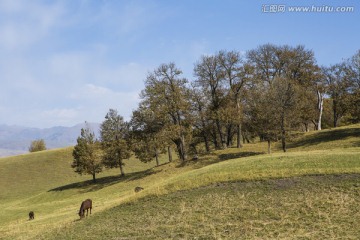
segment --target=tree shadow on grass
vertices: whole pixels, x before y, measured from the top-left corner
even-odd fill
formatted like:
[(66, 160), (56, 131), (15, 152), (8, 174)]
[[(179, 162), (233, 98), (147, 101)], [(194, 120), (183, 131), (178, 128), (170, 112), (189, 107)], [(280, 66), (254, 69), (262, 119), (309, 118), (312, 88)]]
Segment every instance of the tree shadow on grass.
[(163, 170), (159, 170), (149, 169), (148, 170), (137, 172), (125, 174), (125, 176), (109, 176), (96, 179), (95, 183), (91, 180), (84, 181), (70, 184), (51, 189), (47, 192), (55, 192), (74, 189), (78, 189), (81, 193), (91, 192), (96, 191), (101, 189), (121, 182), (125, 182), (137, 180), (144, 178), (151, 175), (156, 174), (162, 171)]
[[(304, 146), (310, 146), (333, 141), (336, 141), (352, 137), (355, 137), (360, 138), (360, 132), (359, 128), (351, 128), (349, 129), (335, 129), (331, 131), (327, 131), (319, 132), (318, 133), (288, 144), (289, 149), (290, 148), (294, 148)], [(360, 147), (360, 140), (357, 142), (353, 142), (353, 146), (356, 147)]]
[(195, 169), (204, 167), (205, 166), (209, 165), (223, 161), (233, 159), (246, 157), (260, 155), (265, 153), (263, 152), (237, 152), (235, 153), (227, 153), (218, 155), (213, 153), (208, 154), (204, 157), (199, 157), (198, 159), (194, 159), (190, 160), (180, 163), (177, 167), (182, 167), (190, 165), (192, 165)]
[(240, 158), (254, 156), (264, 154), (264, 152), (240, 152), (236, 153), (231, 153), (223, 154), (219, 155), (219, 159), (222, 161), (224, 161), (226, 160)]
[(212, 152), (210, 152), (203, 156), (199, 156), (196, 158), (189, 159), (185, 161), (181, 161), (180, 163), (176, 165), (176, 168), (179, 168), (191, 165), (195, 168), (200, 168), (204, 166), (219, 162), (219, 161), (216, 154)]

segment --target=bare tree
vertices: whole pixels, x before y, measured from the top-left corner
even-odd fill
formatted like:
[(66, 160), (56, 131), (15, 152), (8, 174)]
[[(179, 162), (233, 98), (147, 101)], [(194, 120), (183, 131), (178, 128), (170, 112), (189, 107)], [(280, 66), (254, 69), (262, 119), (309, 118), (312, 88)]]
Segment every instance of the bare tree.
[(351, 85), (350, 78), (348, 72), (349, 70), (344, 62), (340, 64), (337, 64), (327, 68), (324, 71), (325, 76), (328, 87), (328, 92), (331, 98), (332, 102), (333, 122), (333, 127), (337, 127), (340, 120), (345, 114), (349, 109), (349, 105), (350, 97), (349, 93)]
[(213, 132), (215, 140), (215, 144), (218, 149), (220, 146), (216, 139), (216, 134), (218, 134), (221, 143), (221, 147), (226, 148), (225, 134), (223, 131), (221, 120), (221, 109), (226, 103), (226, 94), (227, 90), (225, 86), (224, 71), (223, 71), (216, 56), (202, 56), (200, 61), (196, 64), (194, 70), (194, 75), (198, 78), (194, 81), (196, 85), (202, 88), (202, 90), (205, 94), (209, 101), (208, 118), (214, 122), (214, 128), (217, 130)]
[[(244, 93), (246, 85), (252, 75), (252, 68), (248, 65), (244, 65), (244, 61), (240, 53), (235, 51), (229, 51), (231, 52), (224, 51), (220, 51), (217, 55), (218, 60), (224, 72), (224, 77), (227, 82), (229, 86), (229, 90), (228, 94), (232, 103), (231, 105), (235, 106), (235, 113), (233, 117), (233, 121), (236, 127), (237, 145), (238, 148), (242, 147), (241, 142), (242, 105), (242, 101), (244, 97)], [(229, 146), (231, 141), (231, 128), (234, 124), (230, 124), (228, 128), (228, 141), (227, 145)]]

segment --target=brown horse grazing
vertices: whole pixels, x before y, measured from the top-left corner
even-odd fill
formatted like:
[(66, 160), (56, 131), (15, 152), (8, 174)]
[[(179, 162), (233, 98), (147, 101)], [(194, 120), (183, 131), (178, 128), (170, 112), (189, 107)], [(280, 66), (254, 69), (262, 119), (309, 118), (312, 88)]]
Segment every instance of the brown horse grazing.
[(33, 220), (34, 218), (34, 213), (35, 212), (31, 211), (29, 213), (29, 220)]
[(84, 218), (85, 216), (85, 209), (86, 211), (86, 216), (88, 216), (88, 211), (90, 208), (90, 213), (91, 215), (92, 205), (92, 200), (90, 199), (86, 199), (86, 200), (82, 202), (79, 212), (80, 219)]

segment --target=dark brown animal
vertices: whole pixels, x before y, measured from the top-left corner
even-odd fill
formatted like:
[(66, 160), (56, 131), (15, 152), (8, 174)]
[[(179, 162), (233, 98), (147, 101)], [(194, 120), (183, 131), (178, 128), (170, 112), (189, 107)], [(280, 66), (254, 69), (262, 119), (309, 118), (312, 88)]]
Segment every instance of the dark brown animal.
[(85, 209), (86, 211), (86, 216), (88, 216), (88, 211), (90, 208), (90, 213), (91, 215), (92, 205), (92, 200), (90, 199), (86, 199), (86, 200), (82, 202), (79, 212), (80, 219), (84, 218), (85, 216)]
[(135, 187), (134, 191), (137, 192), (139, 192), (143, 190), (145, 188), (139, 187)]
[(34, 213), (35, 212), (31, 211), (29, 213), (29, 220), (33, 220), (34, 218)]

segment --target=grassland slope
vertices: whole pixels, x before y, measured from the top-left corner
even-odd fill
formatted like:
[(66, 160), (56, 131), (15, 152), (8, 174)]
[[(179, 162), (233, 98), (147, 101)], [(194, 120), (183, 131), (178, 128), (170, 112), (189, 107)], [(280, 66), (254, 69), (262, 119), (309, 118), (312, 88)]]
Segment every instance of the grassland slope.
[[(232, 210), (225, 214), (230, 205), (240, 208), (237, 204), (237, 197), (252, 195), (268, 190), (267, 184), (246, 192), (236, 193), (222, 209), (219, 199), (224, 199), (223, 195), (216, 195), (214, 191), (204, 195), (201, 189), (207, 186), (225, 185), (221, 189), (225, 192), (231, 191), (231, 182), (255, 183), (293, 178), (301, 182), (305, 178), (304, 189), (308, 186), (311, 190), (307, 193), (315, 198), (317, 192), (332, 186), (335, 180), (324, 180), (325, 185), (312, 185), (308, 182), (323, 181), (321, 178), (309, 178), (303, 176), (331, 174), (338, 176), (350, 175), (355, 177), (345, 179), (333, 193), (337, 201), (351, 203), (360, 195), (357, 181), (360, 170), (360, 124), (336, 129), (307, 133), (292, 141), (288, 153), (276, 152), (270, 155), (263, 154), (266, 149), (266, 143), (245, 144), (243, 149), (230, 149), (218, 151), (182, 165), (176, 162), (154, 167), (154, 163), (144, 164), (135, 159), (128, 160), (125, 167), (127, 174), (125, 178), (118, 178), (119, 170), (115, 169), (99, 174), (98, 184), (91, 184), (89, 176), (77, 176), (69, 166), (72, 160), (70, 148), (0, 159), (0, 203), (3, 208), (0, 214), (0, 238), (9, 239), (30, 239), (64, 237), (74, 236), (74, 239), (80, 239), (84, 236), (98, 236), (93, 239), (115, 239), (119, 237), (145, 239), (149, 233), (147, 231), (137, 235), (129, 231), (119, 232), (120, 225), (116, 228), (108, 222), (119, 220), (131, 213), (133, 217), (120, 224), (131, 224), (135, 230), (143, 227), (140, 219), (146, 210), (150, 214), (160, 213), (159, 223), (155, 221), (150, 229), (153, 233), (153, 238), (161, 237), (154, 228), (169, 230), (161, 222), (171, 219), (174, 213), (171, 209), (160, 211), (161, 205), (171, 204), (173, 197), (180, 193), (185, 198), (181, 201), (174, 204), (183, 212), (192, 212), (191, 219), (206, 218), (205, 226), (213, 226), (207, 234), (199, 232), (191, 233), (192, 222), (182, 222), (187, 227), (173, 235), (163, 235), (167, 238), (190, 238), (197, 235), (207, 238), (231, 238), (236, 235), (222, 235), (221, 231), (226, 231), (225, 225), (216, 226), (217, 217), (214, 211), (197, 215), (197, 207), (191, 208), (191, 201), (202, 201), (218, 205), (218, 211), (223, 211), (228, 225), (232, 224), (247, 231), (250, 237), (264, 225), (256, 225), (256, 220), (274, 227), (274, 219), (265, 214), (256, 219), (242, 218), (247, 223), (242, 227), (235, 224), (239, 216), (231, 214)], [(80, 223), (78, 222), (76, 213), (82, 200), (92, 198), (94, 202), (94, 216)], [(285, 188), (283, 193), (293, 197), (287, 199), (289, 205), (305, 199), (301, 197), (301, 191), (291, 191)], [(256, 208), (252, 205), (247, 205), (246, 211), (264, 211), (272, 205), (260, 205)], [(319, 198), (311, 203), (315, 205), (312, 214), (320, 213)], [(34, 209), (36, 217), (34, 221), (27, 221), (27, 212)], [(88, 233), (85, 228), (86, 222), (91, 222), (97, 231)], [(133, 192), (135, 186), (143, 186), (145, 190), (137, 194)], [(352, 184), (351, 193), (341, 194), (349, 184)], [(297, 218), (285, 218), (285, 223), (289, 225)], [(291, 232), (276, 235), (275, 231), (273, 237), (290, 236)], [(263, 237), (271, 237), (271, 227)], [(314, 216), (302, 228), (316, 220)], [(322, 196), (330, 199), (331, 191)], [(141, 211), (145, 203), (152, 205)], [(248, 221), (252, 221), (252, 227), (247, 228)], [(269, 191), (265, 195), (269, 195), (277, 193)], [(350, 231), (347, 236), (358, 233)], [(331, 217), (328, 221), (339, 221)], [(164, 155), (161, 162), (167, 162)], [(352, 214), (352, 209), (344, 209)], [(212, 194), (216, 202), (211, 200)], [(101, 235), (107, 231), (109, 235)], [(162, 204), (157, 201), (168, 202)], [(323, 236), (317, 234), (309, 236)], [(275, 145), (275, 149), (280, 149)]]

